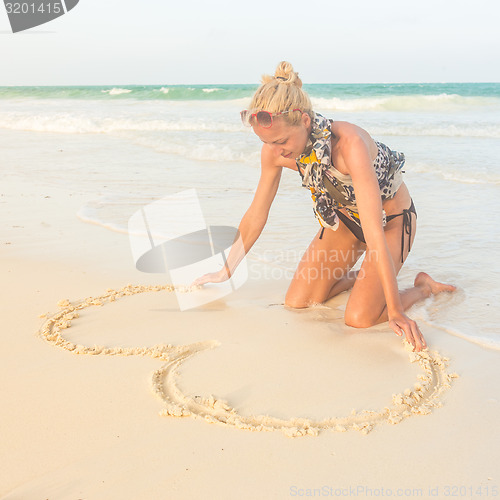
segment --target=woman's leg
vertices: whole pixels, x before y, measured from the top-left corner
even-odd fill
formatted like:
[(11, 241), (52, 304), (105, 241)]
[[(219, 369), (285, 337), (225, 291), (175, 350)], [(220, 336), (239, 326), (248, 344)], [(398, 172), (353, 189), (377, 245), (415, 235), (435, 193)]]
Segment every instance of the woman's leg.
[[(452, 292), (456, 290), (455, 286), (438, 282), (433, 279), (426, 272), (419, 272), (415, 278), (413, 287), (400, 292), (401, 301), (405, 311), (417, 302), (434, 294), (437, 294), (445, 291)], [(381, 314), (376, 322), (377, 324), (383, 322), (388, 321), (387, 308), (385, 306)]]
[[(362, 328), (371, 326), (388, 320), (384, 291), (378, 273), (376, 257), (368, 252), (361, 267), (361, 273), (355, 282), (346, 307), (345, 316), (346, 325)], [(419, 273), (416, 278), (413, 287), (400, 293), (401, 300), (404, 311), (420, 300), (430, 295), (444, 291), (454, 291), (456, 287), (437, 282), (425, 273)], [(388, 223), (385, 232), (386, 241), (392, 258), (395, 270), (397, 275), (403, 264), (401, 260), (401, 238), (402, 226), (400, 218), (396, 218)], [(416, 216), (412, 214), (412, 244), (416, 229)], [(405, 244), (403, 260), (407, 258), (409, 245)]]
[(350, 271), (367, 246), (360, 241), (341, 223), (336, 231), (325, 229), (322, 239), (318, 238), (322, 231), (320, 229), (301, 259), (285, 297), (285, 305), (297, 308), (303, 308), (315, 303), (321, 303), (339, 293), (351, 287), (356, 277), (356, 272)]

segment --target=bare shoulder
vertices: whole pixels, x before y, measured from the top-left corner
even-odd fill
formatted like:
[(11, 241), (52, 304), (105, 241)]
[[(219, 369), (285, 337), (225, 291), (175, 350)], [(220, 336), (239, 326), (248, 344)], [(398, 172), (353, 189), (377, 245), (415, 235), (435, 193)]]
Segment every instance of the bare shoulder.
[(332, 132), (335, 137), (342, 140), (345, 139), (349, 140), (359, 138), (366, 140), (371, 138), (370, 134), (366, 130), (359, 126), (349, 122), (343, 121), (333, 121), (332, 126)]
[(332, 133), (334, 136), (334, 141), (333, 146), (336, 151), (341, 154), (353, 149), (366, 148), (371, 158), (374, 160), (378, 152), (378, 149), (373, 139), (367, 131), (361, 127), (352, 123), (343, 121), (334, 121), (332, 124)]

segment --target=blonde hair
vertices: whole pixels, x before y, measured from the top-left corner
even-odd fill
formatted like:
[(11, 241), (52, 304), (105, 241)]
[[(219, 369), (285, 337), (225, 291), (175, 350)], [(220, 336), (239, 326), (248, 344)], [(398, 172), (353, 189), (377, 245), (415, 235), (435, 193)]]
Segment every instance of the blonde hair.
[[(249, 108), (254, 112), (265, 110), (274, 113), (298, 109), (312, 117), (312, 107), (310, 99), (306, 92), (302, 90), (302, 82), (297, 73), (289, 62), (281, 61), (277, 67), (274, 76), (267, 75), (263, 75), (262, 80), (262, 84), (255, 93), (253, 97)], [(299, 125), (302, 116), (297, 112), (291, 112), (284, 115), (280, 118), (285, 120), (289, 125)]]

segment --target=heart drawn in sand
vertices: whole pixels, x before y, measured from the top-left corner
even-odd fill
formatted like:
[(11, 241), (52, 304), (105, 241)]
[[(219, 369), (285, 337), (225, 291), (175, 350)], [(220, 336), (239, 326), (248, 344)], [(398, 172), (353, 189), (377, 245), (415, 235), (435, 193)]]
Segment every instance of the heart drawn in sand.
[(79, 311), (87, 308), (104, 306), (121, 299), (145, 292), (173, 291), (189, 293), (189, 287), (128, 285), (119, 290), (108, 289), (106, 293), (97, 297), (91, 297), (72, 303), (65, 299), (57, 303), (61, 310), (47, 317), (38, 334), (49, 343), (76, 354), (99, 355), (150, 356), (166, 363), (152, 374), (152, 389), (165, 406), (159, 413), (164, 416), (201, 418), (209, 422), (255, 431), (270, 431), (279, 430), (289, 437), (316, 435), (321, 431), (327, 429), (338, 432), (354, 430), (367, 434), (377, 425), (383, 423), (395, 424), (410, 416), (429, 414), (433, 408), (443, 406), (439, 400), (441, 393), (451, 387), (450, 381), (459, 376), (455, 373), (446, 373), (450, 360), (429, 349), (413, 353), (411, 345), (404, 338), (402, 341), (408, 353), (410, 362), (419, 364), (423, 371), (412, 389), (406, 389), (401, 393), (392, 395), (392, 403), (379, 411), (365, 410), (358, 412), (353, 410), (350, 415), (316, 420), (301, 417), (286, 419), (265, 415), (243, 416), (226, 401), (213, 396), (205, 397), (197, 396), (191, 397), (183, 393), (178, 387), (176, 371), (185, 360), (208, 349), (216, 348), (220, 343), (214, 339), (183, 345), (160, 344), (150, 347), (124, 348), (116, 347), (112, 348), (96, 345), (89, 347), (73, 343), (64, 338), (63, 332), (79, 317)]

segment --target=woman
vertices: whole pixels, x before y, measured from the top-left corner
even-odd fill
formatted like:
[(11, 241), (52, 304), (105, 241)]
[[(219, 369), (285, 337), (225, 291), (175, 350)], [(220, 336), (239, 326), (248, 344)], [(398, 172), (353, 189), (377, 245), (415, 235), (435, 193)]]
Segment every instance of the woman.
[[(285, 306), (300, 308), (325, 301), (341, 292), (352, 288), (345, 310), (345, 324), (354, 327), (367, 327), (386, 321), (398, 335), (404, 334), (417, 352), (428, 347), (416, 323), (405, 315), (405, 311), (417, 301), (436, 293), (455, 290), (454, 286), (436, 282), (426, 273), (418, 273), (412, 288), (399, 293), (396, 277), (409, 252), (415, 235), (417, 214), (412, 200), (402, 177), (403, 154), (392, 151), (386, 146), (373, 140), (365, 130), (351, 123), (328, 120), (312, 110), (310, 99), (302, 89), (302, 82), (288, 62), (280, 62), (274, 76), (264, 76), (260, 87), (254, 95), (249, 109), (241, 113), (243, 122), (250, 126), (263, 143), (261, 155), (261, 176), (253, 201), (239, 224), (240, 240), (232, 248), (225, 268), (197, 279), (193, 284), (226, 281), (238, 264), (256, 241), (266, 223), (270, 207), (278, 188), (282, 167), (298, 171), (303, 186), (311, 191), (314, 212), (321, 226), (300, 262), (285, 297)], [(359, 272), (350, 270), (364, 251), (365, 256)]]

